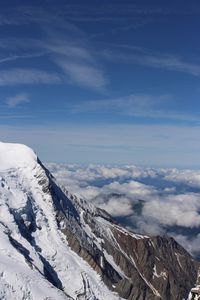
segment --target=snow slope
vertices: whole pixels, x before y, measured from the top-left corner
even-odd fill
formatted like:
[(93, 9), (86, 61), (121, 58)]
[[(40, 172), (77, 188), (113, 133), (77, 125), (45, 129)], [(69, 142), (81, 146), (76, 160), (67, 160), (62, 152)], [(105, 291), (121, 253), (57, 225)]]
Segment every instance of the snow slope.
[(38, 183), (39, 179), (47, 181), (45, 171), (38, 161), (36, 154), (30, 149), (24, 145), (0, 143), (0, 299), (11, 300), (32, 299), (30, 300), (54, 299), (58, 300), (63, 299), (113, 300), (120, 299), (117, 295), (109, 290), (102, 281), (100, 276), (81, 258), (69, 248), (65, 236), (58, 227), (54, 205), (51, 194), (44, 192), (44, 186)]

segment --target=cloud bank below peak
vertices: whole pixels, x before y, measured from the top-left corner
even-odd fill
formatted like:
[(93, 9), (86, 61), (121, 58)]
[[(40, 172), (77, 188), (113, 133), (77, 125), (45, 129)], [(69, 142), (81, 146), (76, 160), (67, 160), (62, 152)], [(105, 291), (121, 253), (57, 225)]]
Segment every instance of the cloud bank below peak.
[[(57, 164), (54, 163), (46, 165), (58, 180), (74, 193), (94, 203), (98, 206), (104, 209), (120, 222), (131, 230), (145, 234), (156, 235), (168, 234), (172, 236), (186, 248), (191, 253), (197, 257), (200, 256), (199, 246), (200, 214), (200, 171), (169, 169), (143, 168), (132, 166), (120, 166), (91, 165), (84, 167), (79, 165)], [(195, 179), (195, 184), (190, 179), (191, 174)]]

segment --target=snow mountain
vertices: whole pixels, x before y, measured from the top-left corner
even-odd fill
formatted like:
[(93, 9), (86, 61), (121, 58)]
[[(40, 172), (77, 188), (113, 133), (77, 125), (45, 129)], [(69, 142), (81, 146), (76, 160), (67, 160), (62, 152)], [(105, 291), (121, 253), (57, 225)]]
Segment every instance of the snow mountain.
[(153, 299), (174, 300), (186, 299), (191, 288), (195, 284), (199, 264), (173, 239), (169, 237), (152, 237), (135, 234), (118, 225), (104, 210), (97, 208), (87, 201), (69, 193), (67, 189), (61, 186), (40, 161), (34, 152), (25, 145), (0, 143), (0, 300), (11, 300), (62, 300), (66, 299), (79, 300), (115, 300), (119, 299), (138, 300), (149, 300)]

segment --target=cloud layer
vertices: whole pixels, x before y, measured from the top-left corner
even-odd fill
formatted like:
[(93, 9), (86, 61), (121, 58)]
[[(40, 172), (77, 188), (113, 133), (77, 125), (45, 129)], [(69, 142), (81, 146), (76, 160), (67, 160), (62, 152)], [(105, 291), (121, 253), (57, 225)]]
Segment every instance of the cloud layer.
[(141, 168), (133, 166), (115, 167), (96, 165), (91, 165), (87, 167), (82, 167), (78, 165), (56, 164), (48, 164), (47, 167), (51, 170), (58, 180), (74, 193), (91, 201), (108, 212), (120, 222), (124, 225), (133, 230), (141, 233), (154, 235), (167, 233), (172, 236), (194, 255), (198, 257), (200, 253), (199, 249), (200, 239), (200, 172), (189, 170), (167, 169)]

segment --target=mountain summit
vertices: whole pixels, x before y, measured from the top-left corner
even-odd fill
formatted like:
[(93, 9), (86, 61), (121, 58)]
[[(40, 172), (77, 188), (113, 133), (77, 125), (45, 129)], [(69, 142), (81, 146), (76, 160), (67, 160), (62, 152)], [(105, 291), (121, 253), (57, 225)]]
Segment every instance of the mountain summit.
[(26, 146), (21, 144), (17, 144), (5, 143), (0, 142), (0, 171), (5, 170), (12, 168), (12, 169), (20, 167), (32, 167), (36, 166), (37, 162), (37, 157), (33, 150)]
[(47, 299), (58, 300), (62, 299), (103, 300), (115, 300), (119, 299), (138, 300), (146, 299), (181, 300), (187, 297), (188, 293), (195, 282), (199, 265), (175, 240), (169, 237), (152, 237), (139, 235), (125, 229), (114, 222), (109, 214), (84, 200), (70, 194), (66, 188), (60, 186), (55, 179), (43, 165), (32, 150), (24, 145), (0, 143), (0, 299), (11, 300), (34, 300)]

